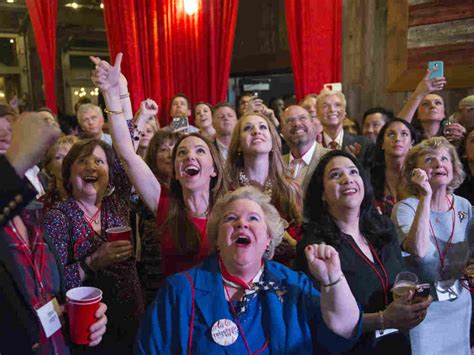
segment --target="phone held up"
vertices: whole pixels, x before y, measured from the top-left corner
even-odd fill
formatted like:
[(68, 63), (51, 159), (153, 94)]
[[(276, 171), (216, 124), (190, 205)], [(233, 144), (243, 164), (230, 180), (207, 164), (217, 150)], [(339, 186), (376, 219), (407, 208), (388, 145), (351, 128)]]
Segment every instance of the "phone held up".
[(442, 61), (432, 61), (428, 62), (428, 68), (430, 71), (429, 79), (431, 80), (431, 79), (444, 76), (444, 62)]

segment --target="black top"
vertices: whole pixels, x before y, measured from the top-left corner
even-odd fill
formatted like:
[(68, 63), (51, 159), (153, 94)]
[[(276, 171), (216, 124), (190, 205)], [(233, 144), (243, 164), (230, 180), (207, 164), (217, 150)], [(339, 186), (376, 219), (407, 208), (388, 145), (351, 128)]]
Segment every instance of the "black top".
[[(353, 294), (357, 302), (361, 304), (365, 313), (370, 313), (385, 309), (384, 293), (380, 280), (375, 272), (351, 246), (350, 242), (363, 254), (354, 241), (351, 236), (341, 233), (341, 243), (336, 247), (341, 261), (341, 267)], [(378, 248), (374, 248), (386, 271), (389, 281), (389, 289), (391, 289), (396, 276), (400, 272), (404, 269), (399, 243), (394, 228), (390, 242)], [(325, 240), (316, 235), (305, 232), (303, 238), (298, 244), (298, 250), (302, 251), (297, 254), (297, 265), (303, 265), (303, 271), (310, 275), (307, 269), (307, 265), (304, 258), (304, 247), (310, 244), (320, 243)], [(383, 274), (381, 267), (374, 256), (374, 263), (373, 264), (382, 276)], [(388, 302), (392, 302), (391, 293), (390, 291)]]
[[(380, 280), (375, 272), (351, 246), (350, 241), (359, 252), (363, 254), (350, 235), (341, 233), (340, 243), (335, 247), (339, 254), (342, 270), (356, 300), (362, 307), (364, 313), (373, 313), (385, 309), (384, 291)], [(390, 291), (394, 282), (396, 275), (405, 269), (398, 240), (394, 228), (392, 228), (390, 242), (380, 247), (374, 248), (385, 269), (389, 280), (388, 303), (391, 303), (393, 299)], [(374, 333), (370, 332), (363, 335), (358, 345), (349, 352), (355, 354), (376, 354), (383, 353), (387, 354), (392, 352), (387, 352), (387, 346), (380, 344), (374, 344)], [(304, 231), (303, 239), (298, 243), (296, 265), (306, 273), (310, 275), (308, 271), (304, 253), (304, 249), (306, 245), (320, 243), (325, 240), (311, 231)], [(409, 342), (403, 334), (395, 333), (393, 337), (386, 336), (379, 339), (384, 339), (384, 341), (390, 341), (393, 353), (403, 353), (408, 346)], [(373, 257), (374, 261), (373, 265), (383, 277), (383, 273), (379, 264), (377, 258)], [(379, 349), (382, 345), (384, 350)]]

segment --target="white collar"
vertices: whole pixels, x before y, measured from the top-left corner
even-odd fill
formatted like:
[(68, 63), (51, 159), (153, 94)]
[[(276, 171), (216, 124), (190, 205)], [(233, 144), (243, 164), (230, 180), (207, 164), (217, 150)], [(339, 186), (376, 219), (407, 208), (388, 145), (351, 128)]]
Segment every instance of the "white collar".
[(330, 142), (335, 141), (342, 149), (343, 143), (343, 139), (344, 131), (345, 130), (341, 129), (335, 138), (336, 139), (332, 139), (324, 130), (323, 133), (323, 139), (325, 147), (328, 147)]
[[(311, 164), (310, 163), (316, 148), (317, 143), (316, 140), (315, 140), (310, 148), (301, 158), (307, 166), (308, 165)], [(295, 159), (290, 151), (289, 159), (289, 163), (290, 163)]]

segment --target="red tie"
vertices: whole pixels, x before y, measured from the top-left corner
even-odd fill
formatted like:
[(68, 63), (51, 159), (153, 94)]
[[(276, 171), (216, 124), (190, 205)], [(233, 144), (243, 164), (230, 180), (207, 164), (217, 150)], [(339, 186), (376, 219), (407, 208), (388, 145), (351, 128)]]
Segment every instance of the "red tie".
[(340, 149), (340, 148), (339, 144), (335, 141), (331, 141), (328, 145), (329, 148), (333, 150), (335, 150)]

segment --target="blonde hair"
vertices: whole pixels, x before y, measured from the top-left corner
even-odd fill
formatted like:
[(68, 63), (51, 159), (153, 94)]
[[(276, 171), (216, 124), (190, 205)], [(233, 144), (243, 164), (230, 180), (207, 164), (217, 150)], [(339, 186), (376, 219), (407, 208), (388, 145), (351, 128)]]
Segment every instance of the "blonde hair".
[(67, 136), (63, 136), (59, 137), (53, 145), (49, 147), (44, 157), (43, 162), (43, 166), (46, 173), (49, 177), (53, 178), (51, 170), (51, 164), (55, 157), (56, 152), (59, 147), (69, 145), (72, 147), (77, 141), (78, 143), (78, 137), (71, 135), (65, 135)]
[(413, 169), (417, 168), (417, 164), (418, 158), (439, 149), (444, 148), (447, 150), (451, 158), (453, 169), (453, 180), (448, 184), (447, 189), (450, 192), (458, 188), (465, 179), (465, 175), (462, 164), (455, 149), (445, 137), (433, 137), (425, 140), (410, 149), (407, 155), (404, 166), (403, 177), (405, 180), (407, 188), (410, 194), (414, 195), (418, 195), (418, 191), (416, 185), (411, 180), (411, 176)]
[(259, 205), (264, 213), (264, 218), (270, 238), (270, 243), (268, 248), (265, 252), (263, 256), (264, 259), (270, 259), (273, 257), (275, 249), (282, 241), (286, 221), (281, 218), (279, 212), (271, 203), (270, 197), (256, 188), (251, 186), (248, 186), (239, 188), (232, 192), (227, 193), (220, 198), (213, 207), (212, 211), (209, 217), (206, 230), (209, 243), (215, 250), (217, 245), (219, 227), (222, 221), (226, 207), (232, 202), (241, 199), (251, 200)]
[(332, 91), (325, 88), (323, 89), (322, 89), (318, 97), (317, 98), (317, 107), (319, 107), (323, 102), (325, 98), (333, 96), (337, 96), (341, 101), (341, 102), (345, 110), (346, 108), (346, 101), (345, 96), (342, 92), (338, 91)]

